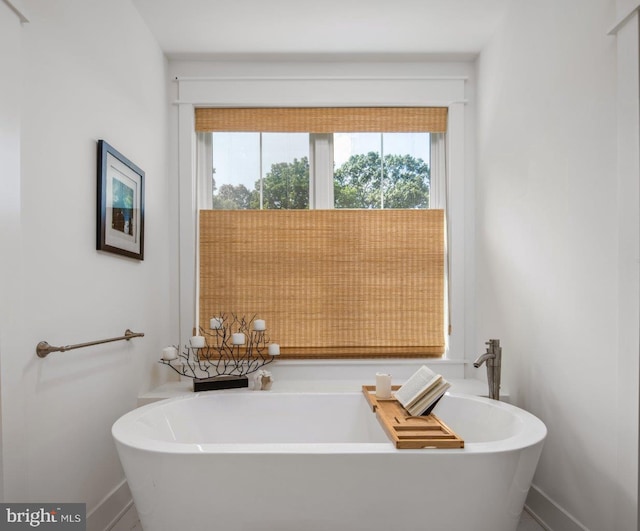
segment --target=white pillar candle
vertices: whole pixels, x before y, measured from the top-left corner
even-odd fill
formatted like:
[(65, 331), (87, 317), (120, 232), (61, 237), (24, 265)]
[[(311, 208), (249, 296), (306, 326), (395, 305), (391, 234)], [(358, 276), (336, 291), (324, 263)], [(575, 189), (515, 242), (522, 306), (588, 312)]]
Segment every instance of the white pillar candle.
[(253, 327), (255, 331), (262, 331), (266, 330), (266, 324), (265, 320), (260, 319), (256, 319), (254, 322), (254, 326)]
[(275, 343), (273, 343), (268, 345), (268, 354), (272, 356), (275, 356), (280, 355), (280, 345)]
[(219, 317), (215, 317), (211, 319), (210, 320), (210, 329), (214, 330), (218, 330), (222, 328), (223, 324), (223, 319)]
[(245, 335), (242, 333), (236, 333), (232, 334), (232, 344), (235, 345), (244, 345), (245, 341)]
[(192, 336), (190, 339), (190, 343), (192, 348), (204, 348), (206, 344), (205, 338), (206, 337), (197, 335), (198, 336)]
[(162, 351), (162, 359), (166, 361), (169, 361), (177, 359), (178, 355), (177, 350), (175, 347), (171, 346), (169, 347), (165, 347)]
[(376, 373), (376, 398), (387, 399), (391, 398), (391, 375), (382, 373)]

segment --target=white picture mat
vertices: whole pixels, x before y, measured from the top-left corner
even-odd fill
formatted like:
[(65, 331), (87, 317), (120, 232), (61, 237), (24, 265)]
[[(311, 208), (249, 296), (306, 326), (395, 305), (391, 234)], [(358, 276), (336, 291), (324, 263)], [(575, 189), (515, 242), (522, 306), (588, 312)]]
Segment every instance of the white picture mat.
[[(135, 253), (140, 253), (140, 225), (141, 221), (140, 217), (141, 213), (140, 207), (141, 201), (140, 192), (141, 176), (136, 173), (110, 153), (107, 153), (106, 172), (106, 206), (105, 229), (105, 244), (116, 247)], [(126, 234), (121, 231), (113, 229), (113, 179), (120, 181), (126, 186), (133, 190), (133, 217), (134, 231), (132, 235)]]

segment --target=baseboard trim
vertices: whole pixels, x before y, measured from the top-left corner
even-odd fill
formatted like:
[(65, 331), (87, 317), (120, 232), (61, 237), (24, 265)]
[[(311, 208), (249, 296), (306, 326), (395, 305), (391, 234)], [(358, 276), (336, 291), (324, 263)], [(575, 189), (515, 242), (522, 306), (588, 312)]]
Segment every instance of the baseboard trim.
[(525, 508), (539, 524), (549, 531), (590, 531), (583, 525), (536, 486), (532, 485), (529, 491), (525, 504)]
[(87, 531), (109, 531), (115, 524), (130, 507), (133, 503), (132, 496), (126, 480), (122, 480), (122, 482), (111, 491), (95, 508), (91, 510), (87, 516)]

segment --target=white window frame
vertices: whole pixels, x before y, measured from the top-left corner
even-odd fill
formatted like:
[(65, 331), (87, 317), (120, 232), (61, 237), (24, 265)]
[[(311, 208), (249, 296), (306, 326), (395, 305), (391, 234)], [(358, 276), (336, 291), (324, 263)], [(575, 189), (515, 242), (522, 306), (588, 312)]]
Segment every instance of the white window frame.
[[(465, 209), (465, 189), (473, 189), (471, 172), (466, 169), (467, 146), (465, 85), (468, 78), (464, 76), (443, 77), (402, 75), (347, 77), (337, 76), (279, 76), (262, 77), (178, 77), (177, 126), (178, 158), (177, 162), (179, 203), (177, 216), (179, 228), (177, 251), (179, 277), (178, 296), (179, 302), (172, 315), (179, 323), (180, 342), (184, 344), (192, 332), (198, 310), (197, 293), (197, 222), (198, 200), (196, 170), (196, 135), (194, 131), (194, 111), (196, 107), (327, 107), (355, 106), (378, 107), (401, 106), (444, 106), (448, 108), (448, 128), (442, 152), (446, 149), (447, 186), (437, 185), (434, 193), (436, 205), (446, 205), (447, 215), (450, 302), (449, 313), (453, 327), (444, 359), (462, 362), (475, 354), (474, 337), (474, 295), (472, 287), (473, 269), (466, 264), (473, 261), (473, 208)], [(332, 191), (317, 182), (311, 191), (314, 206), (333, 204)], [(319, 161), (312, 153), (314, 165)]]

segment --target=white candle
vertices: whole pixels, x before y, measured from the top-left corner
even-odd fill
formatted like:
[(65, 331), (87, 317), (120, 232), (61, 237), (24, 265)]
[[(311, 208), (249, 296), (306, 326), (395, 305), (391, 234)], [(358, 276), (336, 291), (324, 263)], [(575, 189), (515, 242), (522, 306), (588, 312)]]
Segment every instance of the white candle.
[(272, 356), (275, 356), (280, 355), (280, 348), (279, 344), (273, 343), (268, 345), (268, 354)]
[(162, 359), (166, 361), (169, 361), (177, 359), (178, 355), (177, 350), (175, 347), (171, 346), (169, 347), (165, 347), (162, 351)]
[(204, 336), (200, 336), (199, 335), (195, 336), (190, 337), (190, 343), (192, 348), (204, 348), (206, 344), (206, 342)]
[(382, 373), (376, 373), (376, 398), (386, 399), (391, 398), (391, 375)]
[(211, 319), (210, 320), (210, 329), (215, 330), (221, 329), (223, 325), (223, 319), (219, 317), (215, 317)]
[(245, 335), (242, 333), (236, 333), (232, 334), (232, 344), (235, 345), (244, 345), (245, 341)]
[(266, 324), (265, 320), (260, 319), (256, 319), (254, 322), (254, 326), (253, 327), (255, 331), (262, 331), (266, 330)]

